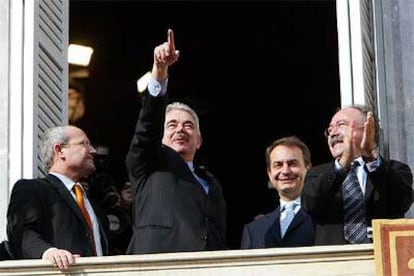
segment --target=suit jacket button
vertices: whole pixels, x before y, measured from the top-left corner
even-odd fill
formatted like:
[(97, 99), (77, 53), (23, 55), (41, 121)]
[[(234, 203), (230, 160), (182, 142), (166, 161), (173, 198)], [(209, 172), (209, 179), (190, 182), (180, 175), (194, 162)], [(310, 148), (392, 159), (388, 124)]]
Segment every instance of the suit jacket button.
[(208, 239), (207, 235), (205, 235), (201, 238), (206, 241), (207, 239), (208, 241)]

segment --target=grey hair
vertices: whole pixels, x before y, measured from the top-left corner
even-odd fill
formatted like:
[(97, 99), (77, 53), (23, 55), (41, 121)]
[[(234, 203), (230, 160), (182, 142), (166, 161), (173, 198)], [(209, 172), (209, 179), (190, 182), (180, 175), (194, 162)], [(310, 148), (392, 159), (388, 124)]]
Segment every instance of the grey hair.
[(190, 114), (190, 116), (194, 119), (195, 125), (195, 127), (198, 133), (201, 134), (199, 122), (199, 119), (197, 113), (189, 106), (183, 103), (179, 102), (175, 102), (171, 103), (166, 106), (166, 110), (165, 112), (166, 114), (173, 110), (181, 110), (186, 112)]
[(69, 138), (66, 133), (67, 126), (58, 126), (56, 127), (52, 127), (48, 129), (44, 132), (39, 144), (40, 152), (40, 157), (42, 161), (44, 169), (48, 172), (53, 163), (54, 151), (54, 144), (65, 144), (68, 142)]

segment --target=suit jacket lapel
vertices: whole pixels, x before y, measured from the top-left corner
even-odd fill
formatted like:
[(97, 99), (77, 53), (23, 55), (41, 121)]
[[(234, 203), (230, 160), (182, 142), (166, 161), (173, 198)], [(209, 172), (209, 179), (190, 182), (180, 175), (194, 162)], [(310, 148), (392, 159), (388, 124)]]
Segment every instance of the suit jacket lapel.
[(56, 189), (58, 193), (66, 203), (74, 212), (80, 219), (82, 221), (87, 225), (87, 223), (84, 217), (81, 212), (81, 211), (71, 193), (70, 192), (62, 182), (60, 179), (53, 175), (49, 174), (46, 178), (51, 184), (52, 188)]
[(293, 219), (288, 228), (285, 235), (291, 230), (295, 228), (304, 222), (307, 216), (307, 215), (303, 210), (301, 207), (298, 212)]
[(268, 229), (265, 235), (264, 242), (264, 247), (274, 247), (281, 243), (280, 224), (280, 205), (276, 210), (271, 213), (269, 221)]
[(373, 192), (373, 188), (374, 188), (372, 183), (369, 177), (368, 178), (368, 173), (367, 171), (366, 185), (365, 190), (366, 188), (364, 198), (365, 199), (371, 198), (372, 192)]
[[(195, 166), (195, 173), (204, 180), (205, 180), (208, 186), (209, 192), (209, 196), (213, 196), (217, 189), (216, 187), (219, 185), (217, 179), (203, 166)], [(199, 185), (202, 189), (203, 189), (200, 184), (199, 184), (197, 178), (196, 181)]]
[(177, 174), (183, 179), (196, 185), (202, 190), (203, 189), (196, 178), (195, 178), (188, 165), (184, 160), (176, 151), (171, 148), (167, 146), (163, 145), (163, 148), (166, 154), (166, 159), (167, 159), (166, 163), (168, 164), (170, 170)]
[[(52, 188), (56, 189), (58, 193), (68, 205), (86, 226), (86, 229), (90, 229), (80, 209), (75, 200), (70, 192), (62, 182), (60, 179), (53, 175), (49, 174), (45, 179), (50, 183)], [(94, 210), (96, 219), (97, 219), (102, 242), (102, 249), (105, 256), (109, 247), (108, 240), (105, 229), (103, 229), (103, 224), (101, 221), (100, 216), (105, 214), (98, 214), (97, 210), (99, 210), (93, 201), (89, 200)]]

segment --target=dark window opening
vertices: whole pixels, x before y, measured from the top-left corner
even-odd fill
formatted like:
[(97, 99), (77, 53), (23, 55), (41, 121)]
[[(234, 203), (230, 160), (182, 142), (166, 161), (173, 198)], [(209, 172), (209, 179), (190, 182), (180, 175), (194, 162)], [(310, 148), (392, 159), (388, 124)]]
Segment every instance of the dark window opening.
[(222, 183), (228, 206), (228, 241), (231, 249), (238, 249), (243, 225), (259, 214), (269, 212), (275, 208), (275, 190), (268, 190), (264, 154), (266, 146), (272, 141), (283, 136), (295, 134), (307, 143), (311, 151), (313, 165), (331, 160), (323, 132), (333, 112), (340, 104), (336, 15), (335, 1), (251, 1), (235, 2), (185, 1), (181, 2), (125, 1), (71, 1), (70, 3), (70, 43), (77, 43), (93, 47), (94, 51), (89, 69), (89, 77), (81, 80), (84, 100), (84, 116), (75, 123), (85, 130), (95, 144), (106, 146), (109, 150), (106, 159), (105, 169), (119, 188), (127, 181), (124, 164), (125, 157), (138, 115), (141, 100), (136, 88), (136, 80), (152, 67), (153, 48), (165, 40), (167, 28), (174, 28), (177, 48), (182, 51), (180, 59), (170, 70), (169, 97), (190, 102), (199, 113), (204, 143), (198, 155)]

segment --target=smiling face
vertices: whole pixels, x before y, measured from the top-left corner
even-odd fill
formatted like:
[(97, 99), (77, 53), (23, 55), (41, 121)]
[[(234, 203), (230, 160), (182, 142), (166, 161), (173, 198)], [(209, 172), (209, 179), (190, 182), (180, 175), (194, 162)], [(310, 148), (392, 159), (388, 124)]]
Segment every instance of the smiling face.
[(344, 150), (344, 136), (352, 123), (356, 124), (355, 125), (353, 133), (353, 138), (356, 145), (360, 145), (362, 140), (363, 134), (363, 126), (365, 119), (365, 115), (360, 111), (354, 108), (344, 108), (336, 113), (332, 118), (327, 130), (326, 133), (328, 141), (328, 145), (331, 153), (334, 158), (339, 158), (342, 154)]
[(300, 148), (293, 145), (278, 145), (270, 152), (269, 159), (269, 166), (267, 170), (268, 176), (273, 186), (278, 192), (280, 198), (286, 201), (294, 200), (296, 198), (300, 196), (303, 187), (304, 179), (309, 167), (305, 165), (304, 157)]
[(193, 161), (196, 151), (200, 148), (202, 141), (201, 136), (199, 132), (195, 121), (193, 117), (187, 112), (183, 110), (177, 109), (173, 109), (166, 113), (165, 120), (164, 134), (163, 136), (162, 143), (174, 149), (178, 153), (182, 156), (185, 161)]

